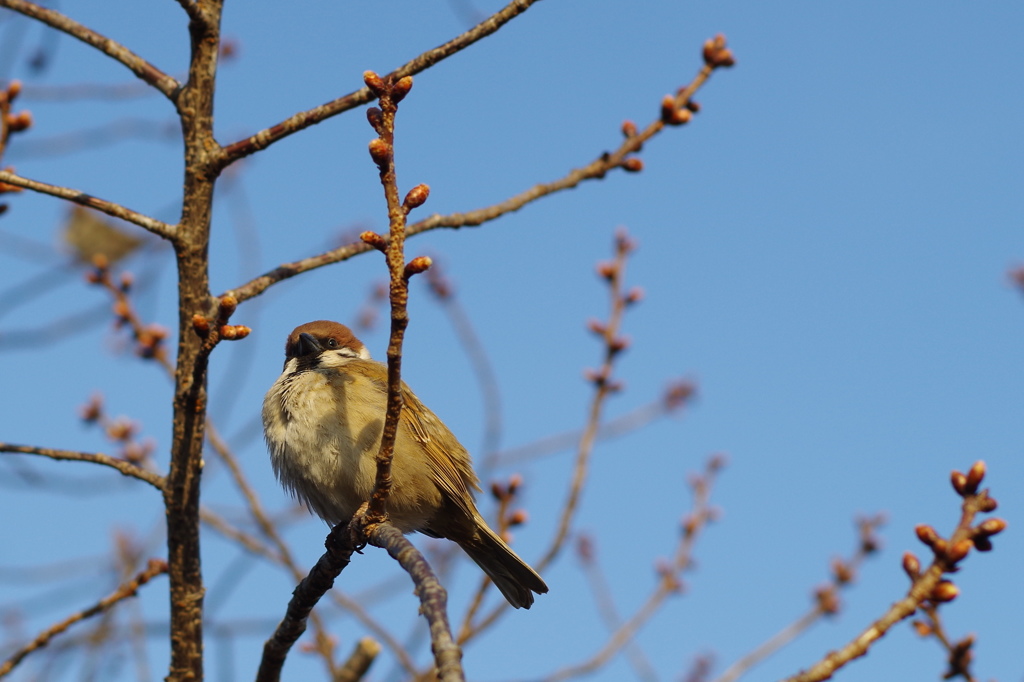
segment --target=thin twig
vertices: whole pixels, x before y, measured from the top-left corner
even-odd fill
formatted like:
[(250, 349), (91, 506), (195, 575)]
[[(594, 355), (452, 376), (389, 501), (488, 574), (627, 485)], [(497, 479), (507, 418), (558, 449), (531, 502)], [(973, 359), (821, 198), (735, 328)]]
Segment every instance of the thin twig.
[(694, 546), (701, 532), (716, 515), (710, 504), (710, 494), (716, 475), (724, 465), (724, 458), (720, 455), (714, 455), (708, 460), (704, 473), (693, 479), (694, 496), (693, 509), (684, 522), (682, 535), (671, 564), (660, 568), (660, 578), (654, 590), (637, 612), (614, 632), (602, 649), (585, 662), (564, 668), (545, 678), (543, 682), (557, 682), (591, 673), (605, 665), (623, 647), (634, 638), (640, 629), (661, 607), (670, 595), (678, 593), (682, 586), (679, 576), (691, 566)]
[(365, 637), (359, 641), (350, 656), (340, 668), (334, 678), (333, 682), (357, 682), (363, 678), (381, 650), (380, 644), (371, 638)]
[(68, 629), (71, 625), (105, 611), (120, 601), (135, 595), (140, 587), (159, 575), (167, 572), (168, 568), (166, 561), (151, 558), (146, 569), (142, 571), (131, 580), (121, 585), (117, 590), (94, 605), (86, 609), (73, 614), (64, 620), (48, 628), (6, 660), (0, 667), (0, 677), (7, 676), (28, 654), (47, 645), (52, 638)]
[(67, 34), (97, 49), (130, 69), (134, 74), (170, 99), (174, 99), (181, 84), (174, 78), (166, 74), (119, 43), (104, 36), (58, 12), (24, 0), (0, 0), (0, 7), (5, 7), (39, 21), (57, 30)]
[[(611, 379), (615, 359), (627, 344), (619, 334), (623, 314), (627, 305), (639, 299), (633, 294), (622, 294), (626, 257), (635, 246), (623, 229), (616, 236), (614, 261), (598, 265), (599, 274), (608, 282), (611, 309), (608, 322), (591, 325), (592, 330), (600, 335), (604, 343), (603, 363), (600, 369), (589, 372), (589, 377), (595, 388), (588, 413), (588, 418), (578, 445), (573, 474), (555, 533), (547, 549), (535, 566), (541, 572), (559, 555), (567, 539), (586, 481), (590, 458), (601, 422), (603, 409), (606, 399), (619, 389), (619, 384)], [(459, 644), (463, 644), (493, 624), (506, 609), (508, 603), (501, 603), (473, 627), (460, 632)]]
[[(654, 121), (641, 132), (630, 135), (615, 152), (602, 154), (584, 167), (574, 170), (559, 180), (540, 184), (497, 204), (472, 211), (441, 216), (437, 214), (407, 226), (406, 237), (411, 237), (434, 229), (447, 228), (475, 227), (520, 209), (530, 203), (553, 193), (573, 188), (586, 180), (603, 179), (608, 172), (616, 168), (635, 168), (629, 164), (628, 155), (639, 151), (645, 142), (663, 130), (666, 123), (660, 119)], [(310, 257), (282, 265), (228, 292), (241, 302), (257, 296), (276, 283), (310, 270), (346, 260), (372, 249), (366, 243), (356, 242)], [(681, 89), (673, 100), (681, 111), (690, 105), (693, 96), (706, 82), (716, 67), (706, 64), (689, 85)]]
[[(137, 225), (163, 238), (174, 241), (180, 237), (176, 227), (126, 208), (118, 204), (95, 197), (79, 190), (53, 185), (25, 178), (7, 170), (0, 170), (0, 182), (56, 197), (90, 208)], [(0, 0), (1, 5), (5, 0)]]
[[(221, 154), (220, 165), (221, 169), (240, 159), (263, 149), (287, 136), (339, 114), (370, 102), (377, 97), (368, 86), (309, 110), (298, 113), (245, 139), (225, 146)], [(492, 34), (513, 18), (524, 12), (538, 0), (514, 0), (502, 9), (476, 26), (444, 44), (425, 52), (383, 77), (386, 82), (395, 82), (401, 78), (419, 73), (487, 36)]]
[(124, 475), (144, 481), (163, 492), (165, 482), (164, 477), (156, 473), (145, 470), (126, 460), (113, 457), (100, 453), (90, 453), (32, 446), (19, 445), (0, 442), (0, 452), (40, 455), (57, 460), (90, 462), (114, 468)]
[(952, 582), (944, 579), (945, 574), (954, 572), (972, 548), (987, 550), (991, 549), (991, 536), (1002, 531), (1006, 526), (1005, 521), (995, 518), (989, 519), (976, 526), (972, 525), (977, 513), (993, 511), (996, 507), (996, 501), (989, 497), (987, 489), (978, 491), (978, 487), (985, 474), (985, 463), (978, 461), (966, 475), (953, 471), (953, 486), (963, 498), (960, 521), (949, 539), (941, 539), (931, 526), (920, 526), (916, 529), (919, 540), (930, 546), (935, 558), (926, 570), (921, 571), (918, 559), (908, 552), (904, 555), (903, 568), (913, 581), (905, 597), (892, 605), (883, 615), (849, 643), (837, 650), (831, 652), (808, 669), (787, 679), (786, 682), (819, 682), (830, 678), (836, 671), (855, 659), (866, 654), (872, 645), (883, 636), (896, 624), (912, 615), (926, 602), (936, 604), (952, 600), (959, 592)]
[[(673, 414), (689, 402), (696, 393), (696, 385), (686, 380), (678, 380), (672, 382), (659, 398), (601, 424), (596, 435), (597, 440), (601, 442), (615, 438), (640, 430), (660, 418)], [(583, 433), (581, 429), (556, 434), (516, 447), (493, 453), (490, 461), (484, 466), (509, 466), (535, 460), (570, 449), (579, 443)]]
[(757, 664), (773, 654), (801, 635), (813, 625), (823, 618), (837, 613), (839, 609), (838, 592), (853, 584), (857, 569), (871, 555), (876, 552), (880, 544), (874, 532), (885, 522), (882, 515), (858, 520), (859, 534), (858, 546), (849, 560), (837, 560), (833, 562), (833, 571), (828, 585), (815, 591), (814, 605), (810, 610), (731, 665), (714, 682), (734, 682)]

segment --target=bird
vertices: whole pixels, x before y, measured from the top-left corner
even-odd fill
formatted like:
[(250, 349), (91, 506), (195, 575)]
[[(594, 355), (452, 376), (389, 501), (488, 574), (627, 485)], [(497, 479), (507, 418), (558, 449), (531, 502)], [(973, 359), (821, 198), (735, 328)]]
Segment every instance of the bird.
[[(285, 489), (331, 526), (348, 521), (371, 496), (375, 487), (376, 457), (381, 441), (386, 410), (388, 366), (373, 360), (366, 346), (344, 324), (320, 319), (296, 327), (286, 339), (284, 369), (265, 396), (262, 411), (264, 434), (274, 472)], [(391, 470), (393, 483), (386, 505), (389, 521), (403, 533), (419, 532), (434, 538), (446, 538), (457, 543), (484, 572), (513, 607), (530, 609), (535, 595), (549, 592), (545, 581), (490, 528), (476, 507), (473, 494), (481, 489), (468, 452), (449, 429), (403, 382), (401, 410)]]

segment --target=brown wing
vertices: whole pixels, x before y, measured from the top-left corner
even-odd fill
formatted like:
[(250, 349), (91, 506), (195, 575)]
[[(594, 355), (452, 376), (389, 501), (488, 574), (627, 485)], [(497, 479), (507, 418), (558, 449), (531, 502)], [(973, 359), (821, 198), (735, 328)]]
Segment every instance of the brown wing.
[[(421, 403), (403, 382), (403, 398), (407, 407), (403, 411), (403, 415), (413, 437), (421, 443), (430, 461), (431, 468), (436, 474), (437, 484), (447, 499), (454, 504), (471, 519), (477, 514), (472, 499), (472, 491), (479, 491), (478, 479), (473, 471), (469, 454), (439, 418)], [(447, 448), (442, 448), (442, 442), (452, 445)]]

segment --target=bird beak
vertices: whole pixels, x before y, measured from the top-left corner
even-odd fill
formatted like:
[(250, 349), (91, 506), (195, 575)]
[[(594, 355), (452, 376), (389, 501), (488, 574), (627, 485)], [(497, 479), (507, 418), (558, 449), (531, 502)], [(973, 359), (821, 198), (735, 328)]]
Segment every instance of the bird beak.
[(317, 355), (322, 351), (322, 347), (315, 337), (314, 337), (308, 333), (303, 333), (299, 335), (298, 344), (298, 353), (299, 357), (302, 357), (310, 355)]

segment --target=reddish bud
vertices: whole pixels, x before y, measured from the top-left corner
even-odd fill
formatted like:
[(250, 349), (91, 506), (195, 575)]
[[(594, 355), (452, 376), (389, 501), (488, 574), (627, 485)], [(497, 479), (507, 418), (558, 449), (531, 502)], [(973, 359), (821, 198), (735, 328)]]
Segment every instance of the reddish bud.
[(621, 129), (622, 134), (627, 138), (634, 137), (637, 133), (637, 126), (633, 121), (629, 120), (625, 120), (622, 124)]
[(126, 272), (121, 275), (119, 288), (120, 287), (121, 292), (128, 293), (133, 285), (134, 279), (131, 273)]
[(383, 124), (383, 115), (381, 110), (376, 107), (371, 107), (366, 111), (367, 120), (377, 133), (381, 133)]
[(980, 484), (984, 478), (986, 471), (986, 467), (984, 461), (978, 460), (967, 473), (965, 489), (970, 495), (976, 493)]
[(588, 330), (597, 335), (602, 336), (604, 335), (607, 329), (606, 325), (602, 322), (596, 319), (592, 319), (588, 321), (587, 326)]
[(404, 273), (404, 277), (407, 279), (414, 275), (422, 273), (429, 269), (433, 262), (431, 258), (427, 256), (421, 256), (414, 258), (405, 266)]
[(986, 513), (994, 511), (997, 509), (998, 505), (997, 501), (993, 498), (986, 496), (979, 501), (978, 506), (980, 511)]
[(981, 536), (973, 538), (973, 542), (975, 549), (981, 552), (987, 552), (992, 550), (993, 546), (991, 541), (988, 537)]
[(115, 316), (122, 320), (127, 320), (130, 318), (131, 314), (130, 306), (123, 299), (119, 299), (114, 302), (113, 309)]
[(621, 337), (621, 336), (613, 339), (608, 342), (608, 348), (613, 353), (619, 353), (628, 348), (630, 344), (630, 339), (627, 337)]
[(920, 541), (933, 548), (940, 538), (934, 528), (929, 525), (923, 524), (916, 526), (915, 532)]
[(370, 89), (376, 97), (380, 97), (388, 91), (385, 82), (376, 73), (371, 70), (368, 70), (363, 73), (363, 78), (364, 82)]
[(948, 548), (945, 556), (953, 563), (957, 563), (966, 557), (973, 546), (973, 542), (967, 538), (959, 541)]
[(841, 606), (837, 591), (831, 584), (829, 586), (818, 589), (815, 594), (815, 598), (819, 609), (825, 614), (829, 615), (833, 615), (839, 612)]
[(726, 67), (730, 67), (735, 64), (735, 60), (730, 50), (727, 49), (724, 35), (718, 34), (712, 39), (707, 40), (703, 47), (703, 58), (706, 64), (713, 68)]
[(596, 267), (597, 274), (603, 278), (610, 281), (614, 278), (618, 271), (618, 267), (615, 262), (607, 261), (599, 262)]
[(136, 429), (135, 425), (123, 418), (119, 418), (107, 427), (106, 432), (109, 439), (116, 441), (126, 441), (130, 440)]
[(99, 421), (103, 413), (103, 407), (102, 398), (95, 394), (82, 409), (80, 413), (83, 420), (88, 423), (93, 423)]
[(957, 493), (963, 497), (966, 493), (967, 476), (960, 472), (955, 470), (951, 472), (951, 483)]
[(913, 554), (907, 551), (903, 556), (902, 565), (903, 569), (911, 579), (917, 579), (920, 573), (920, 563), (917, 557)]
[(8, 128), (10, 132), (19, 132), (31, 127), (33, 121), (31, 113), (26, 110), (13, 115), (9, 115), (7, 119)]
[(685, 107), (689, 110), (694, 113), (699, 113), (701, 109), (701, 105), (697, 102), (693, 100), (686, 100)]
[(833, 576), (836, 583), (840, 585), (848, 584), (852, 582), (855, 576), (855, 571), (850, 565), (840, 559), (833, 560), (832, 566)]
[(192, 322), (193, 328), (200, 337), (205, 337), (209, 334), (210, 328), (209, 320), (205, 317), (197, 313), (198, 314), (193, 315)]
[(7, 91), (7, 98), (9, 102), (12, 102), (20, 93), (22, 89), (22, 84), (20, 80), (12, 80), (8, 86)]
[(689, 109), (681, 108), (679, 109), (674, 109), (671, 116), (665, 122), (670, 125), (684, 125), (692, 120), (692, 113)]
[(504, 486), (496, 481), (492, 482), (490, 490), (491, 494), (495, 499), (500, 501), (507, 496), (507, 492)]
[(525, 524), (528, 520), (528, 513), (522, 509), (517, 509), (508, 517), (508, 525), (513, 527)]
[(671, 123), (671, 121), (677, 108), (675, 97), (669, 94), (664, 96), (661, 105), (661, 121), (667, 124)]
[(959, 592), (958, 588), (952, 582), (944, 580), (938, 583), (930, 595), (930, 599), (935, 602), (941, 603), (953, 601), (958, 596)]
[(635, 157), (631, 157), (624, 160), (620, 165), (623, 170), (634, 173), (642, 171), (644, 167), (643, 161), (640, 159)]
[(510, 476), (508, 483), (508, 490), (510, 494), (515, 494), (522, 485), (524, 480), (520, 474), (517, 473)]
[(365, 231), (360, 234), (360, 239), (365, 243), (382, 252), (386, 251), (387, 241), (384, 237), (377, 233), (372, 231)]
[(623, 297), (623, 302), (628, 305), (634, 304), (640, 301), (644, 298), (644, 292), (642, 288), (638, 287), (634, 287)]
[(251, 333), (251, 328), (241, 325), (225, 325), (220, 328), (220, 335), (222, 339), (232, 341), (244, 339)]
[(218, 308), (219, 316), (222, 321), (226, 321), (236, 311), (238, 303), (237, 299), (232, 295), (228, 294), (219, 299), (219, 303)]
[(1003, 519), (993, 518), (985, 521), (978, 526), (977, 525), (976, 532), (983, 537), (989, 537), (1004, 531), (1008, 524)]
[(394, 83), (391, 89), (391, 95), (392, 101), (396, 104), (400, 102), (410, 91), (413, 85), (413, 76), (405, 76)]
[(429, 186), (425, 184), (420, 184), (410, 189), (404, 200), (403, 205), (407, 212), (424, 204), (429, 196), (430, 190)]
[(377, 166), (382, 168), (388, 165), (392, 158), (393, 151), (390, 145), (380, 138), (374, 138), (368, 145), (369, 151), (372, 159)]

